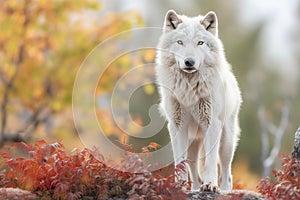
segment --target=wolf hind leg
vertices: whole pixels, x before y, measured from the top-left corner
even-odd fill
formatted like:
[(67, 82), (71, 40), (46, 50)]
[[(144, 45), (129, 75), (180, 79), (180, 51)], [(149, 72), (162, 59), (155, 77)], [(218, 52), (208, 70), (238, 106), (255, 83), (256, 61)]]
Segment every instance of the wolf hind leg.
[(223, 190), (232, 190), (232, 181), (231, 166), (234, 154), (236, 147), (237, 139), (240, 131), (237, 118), (233, 118), (235, 119), (226, 122), (223, 128), (223, 131), (221, 139), (219, 152), (220, 164), (220, 189)]

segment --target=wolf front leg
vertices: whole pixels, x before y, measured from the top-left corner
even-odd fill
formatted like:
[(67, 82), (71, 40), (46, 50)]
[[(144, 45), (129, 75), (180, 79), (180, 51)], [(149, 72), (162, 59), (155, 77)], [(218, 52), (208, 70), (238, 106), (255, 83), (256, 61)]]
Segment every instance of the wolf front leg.
[[(203, 181), (204, 185), (210, 185), (210, 187), (213, 187), (217, 186), (218, 182), (218, 169), (217, 165), (218, 159), (218, 152), (220, 143), (221, 131), (221, 127), (222, 125), (220, 120), (216, 119), (212, 119), (210, 124), (206, 132), (205, 136), (204, 141), (205, 161), (203, 175)], [(203, 190), (212, 190), (209, 188), (205, 189)]]
[[(171, 141), (173, 153), (174, 161), (174, 165), (176, 166), (187, 159), (188, 141), (188, 122), (190, 118), (187, 114), (186, 110), (181, 106), (177, 99), (173, 97), (171, 93), (167, 90), (163, 93), (166, 94), (170, 94), (168, 95), (163, 96), (161, 104), (161, 107), (168, 121), (168, 129)], [(188, 177), (187, 167), (185, 164), (185, 172), (180, 173), (180, 179), (187, 181)]]
[(191, 143), (189, 146), (188, 153), (187, 158), (188, 156), (188, 163), (190, 170), (190, 171), (191, 191), (198, 191), (202, 182), (202, 181), (200, 177), (200, 164), (199, 166), (200, 162), (202, 167), (204, 155), (203, 157), (203, 149), (201, 148), (203, 143), (203, 135), (202, 131), (197, 123), (193, 120), (190, 121), (194, 121), (189, 124), (188, 132), (189, 130), (189, 143)]
[[(170, 134), (173, 152), (174, 159), (174, 163), (175, 167), (179, 164), (186, 160), (187, 160), (188, 140), (187, 128), (184, 126), (176, 126), (176, 124), (172, 122), (169, 122), (168, 127)], [(185, 171), (180, 173), (179, 175), (181, 180), (187, 181), (188, 179), (188, 172), (186, 164), (185, 167)]]
[(192, 191), (196, 191), (199, 190), (201, 181), (199, 171), (199, 160), (200, 146), (201, 142), (200, 139), (194, 139), (189, 147), (188, 152), (188, 159), (189, 163), (188, 163), (190, 170), (190, 179), (192, 183), (191, 184), (191, 189)]

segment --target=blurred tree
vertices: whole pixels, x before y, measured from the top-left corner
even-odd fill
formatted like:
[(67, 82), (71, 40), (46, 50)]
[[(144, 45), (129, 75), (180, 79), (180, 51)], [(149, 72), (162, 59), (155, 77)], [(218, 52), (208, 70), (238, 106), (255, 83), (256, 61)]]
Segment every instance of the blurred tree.
[[(264, 107), (260, 104), (258, 110), (258, 117), (260, 122), (261, 130), (261, 143), (262, 143), (261, 147), (262, 151), (261, 153), (262, 171), (262, 176), (265, 177), (269, 176), (271, 171), (271, 168), (275, 161), (279, 153), (283, 136), (287, 128), (289, 119), (290, 108), (290, 104), (286, 101), (283, 107), (282, 105), (282, 114), (280, 122), (278, 126), (275, 125), (274, 122), (270, 121), (268, 118)], [(270, 151), (270, 139), (269, 134), (273, 135), (274, 137), (274, 143)]]
[(97, 0), (83, 0), (65, 1), (23, 0), (19, 1), (15, 0), (6, 1), (0, 0), (0, 98), (0, 146), (9, 141), (25, 141), (29, 140), (36, 129), (42, 125), (49, 129), (51, 122), (51, 117), (55, 113), (60, 113), (64, 110), (69, 109), (71, 104), (72, 88), (76, 73), (78, 68), (85, 57), (97, 44), (108, 36), (130, 28), (134, 22), (132, 19), (138, 18), (131, 13), (122, 13), (122, 18), (117, 14), (113, 14), (105, 15), (103, 20), (99, 23), (95, 14), (99, 10), (100, 6)]

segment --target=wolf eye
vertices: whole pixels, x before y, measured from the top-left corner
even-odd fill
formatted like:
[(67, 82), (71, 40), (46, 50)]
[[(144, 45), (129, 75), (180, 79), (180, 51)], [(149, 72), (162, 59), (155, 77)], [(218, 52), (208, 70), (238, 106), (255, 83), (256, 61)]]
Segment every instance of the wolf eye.
[(202, 41), (198, 41), (197, 45), (200, 46), (198, 45), (203, 45), (205, 43)]
[(179, 45), (183, 45), (183, 44), (182, 40), (178, 40), (177, 42)]

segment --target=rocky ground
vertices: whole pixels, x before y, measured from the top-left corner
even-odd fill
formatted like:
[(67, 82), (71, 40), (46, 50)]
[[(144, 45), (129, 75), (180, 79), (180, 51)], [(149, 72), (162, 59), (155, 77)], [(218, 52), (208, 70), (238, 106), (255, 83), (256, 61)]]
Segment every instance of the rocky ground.
[(260, 195), (259, 194), (252, 191), (244, 190), (234, 190), (230, 192), (222, 192), (218, 193), (210, 192), (197, 192), (189, 193), (188, 196), (188, 200), (232, 200), (264, 200), (264, 198)]
[[(242, 190), (234, 190), (230, 192), (223, 192), (219, 193), (211, 192), (194, 192), (188, 193), (188, 196), (187, 200), (264, 200), (264, 198), (257, 193), (253, 192), (254, 191)], [(28, 191), (23, 190), (15, 188), (0, 188), (0, 199), (13, 200), (20, 200), (18, 199), (27, 200), (32, 200), (39, 199), (37, 196)], [(111, 200), (124, 200), (124, 198), (116, 197), (114, 198), (109, 199)]]
[(38, 199), (36, 195), (31, 193), (31, 192), (24, 190), (23, 190), (16, 188), (0, 188), (0, 199), (7, 200), (33, 200)]

